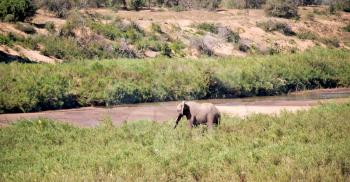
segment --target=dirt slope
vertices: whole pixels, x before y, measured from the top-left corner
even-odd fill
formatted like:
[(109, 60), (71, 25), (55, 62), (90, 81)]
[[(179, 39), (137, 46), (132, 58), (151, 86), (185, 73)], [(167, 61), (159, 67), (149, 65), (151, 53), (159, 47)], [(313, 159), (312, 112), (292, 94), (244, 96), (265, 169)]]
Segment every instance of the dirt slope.
[[(192, 48), (191, 40), (195, 37), (211, 39), (210, 44), (215, 55), (220, 56), (245, 56), (250, 54), (275, 52), (288, 52), (302, 51), (315, 46), (327, 46), (328, 42), (336, 39), (340, 48), (350, 49), (350, 33), (342, 30), (350, 21), (350, 13), (340, 12), (335, 15), (330, 15), (327, 11), (327, 7), (320, 6), (320, 7), (299, 7), (300, 20), (267, 17), (263, 10), (251, 10), (223, 9), (215, 11), (194, 10), (179, 12), (172, 11), (165, 9), (158, 9), (137, 11), (127, 11), (121, 10), (117, 12), (109, 9), (83, 9), (81, 12), (91, 15), (102, 17), (104, 23), (111, 22), (112, 19), (118, 18), (129, 21), (133, 21), (146, 31), (151, 31), (152, 22), (160, 25), (162, 31), (173, 40), (179, 40), (187, 46), (184, 50), (186, 57), (199, 57), (199, 53)], [(58, 18), (48, 11), (38, 10), (36, 15), (28, 22), (35, 26), (36, 34), (43, 35), (47, 35), (48, 31), (44, 27), (45, 23), (50, 22), (54, 23), (56, 31), (59, 31), (66, 23), (65, 19)], [(310, 32), (319, 37), (317, 40), (302, 39), (298, 36), (288, 36), (277, 31), (267, 32), (256, 24), (269, 20), (283, 22), (290, 26), (294, 32), (298, 34), (301, 32)], [(42, 55), (39, 50), (29, 50), (23, 47), (14, 47), (10, 48), (0, 45), (0, 51), (11, 56), (22, 56), (33, 61), (49, 63), (61, 62), (61, 60), (55, 58)], [(213, 23), (219, 26), (227, 27), (233, 31), (239, 33), (240, 39), (240, 43), (233, 43), (222, 41), (215, 35), (211, 33), (201, 31), (195, 26), (201, 23)], [(14, 24), (0, 22), (0, 34), (14, 33), (26, 37), (31, 36), (15, 28)], [(160, 54), (147, 49), (144, 53), (144, 57), (153, 57)], [(240, 47), (242, 43), (250, 47), (250, 51), (242, 51)], [(132, 44), (128, 46), (134, 47)]]

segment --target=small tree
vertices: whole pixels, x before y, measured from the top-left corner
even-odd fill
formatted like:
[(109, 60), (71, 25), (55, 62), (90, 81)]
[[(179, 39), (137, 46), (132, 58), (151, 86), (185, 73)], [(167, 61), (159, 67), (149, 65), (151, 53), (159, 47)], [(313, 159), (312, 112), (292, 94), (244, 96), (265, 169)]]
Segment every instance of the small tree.
[(2, 20), (6, 17), (13, 16), (14, 20), (17, 21), (22, 21), (28, 17), (30, 17), (34, 15), (36, 11), (36, 7), (35, 6), (32, 2), (31, 0), (1, 0), (0, 3), (0, 17)]
[(73, 0), (43, 0), (40, 5), (41, 6), (46, 8), (51, 11), (55, 13), (57, 17), (63, 17), (67, 16), (68, 12), (73, 8), (77, 6)]
[(128, 0), (128, 8), (133, 9), (137, 11), (143, 6), (145, 5), (145, 4), (144, 0)]
[(298, 2), (294, 0), (268, 0), (265, 9), (265, 11), (268, 15), (277, 17), (286, 18), (291, 18), (298, 17), (298, 6), (297, 8)]

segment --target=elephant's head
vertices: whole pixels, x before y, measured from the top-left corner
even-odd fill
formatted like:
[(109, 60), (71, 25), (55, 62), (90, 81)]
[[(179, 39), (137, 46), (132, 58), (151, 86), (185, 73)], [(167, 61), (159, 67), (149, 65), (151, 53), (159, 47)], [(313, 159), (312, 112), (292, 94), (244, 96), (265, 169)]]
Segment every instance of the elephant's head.
[(178, 115), (176, 122), (176, 125), (173, 127), (176, 128), (179, 122), (183, 116), (187, 116), (185, 117), (189, 119), (191, 116), (189, 104), (188, 106), (185, 101), (182, 101), (181, 103), (177, 105), (177, 109)]
[(189, 113), (189, 106), (185, 103), (187, 102), (183, 101), (181, 103), (177, 105), (177, 112), (182, 115), (188, 115)]

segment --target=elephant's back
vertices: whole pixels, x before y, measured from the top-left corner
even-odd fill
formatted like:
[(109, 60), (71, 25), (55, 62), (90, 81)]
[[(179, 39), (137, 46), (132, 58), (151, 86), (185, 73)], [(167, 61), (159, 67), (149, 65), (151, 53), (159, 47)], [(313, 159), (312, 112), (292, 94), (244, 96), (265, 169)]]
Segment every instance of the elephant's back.
[(219, 113), (219, 112), (215, 105), (211, 103), (203, 103), (202, 106), (208, 110), (213, 113)]

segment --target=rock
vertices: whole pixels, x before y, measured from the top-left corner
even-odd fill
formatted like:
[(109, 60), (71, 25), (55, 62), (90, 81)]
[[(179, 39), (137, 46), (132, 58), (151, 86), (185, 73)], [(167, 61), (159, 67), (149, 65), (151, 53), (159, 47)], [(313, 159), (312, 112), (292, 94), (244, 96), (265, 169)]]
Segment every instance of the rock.
[(145, 56), (148, 57), (153, 58), (158, 56), (161, 54), (158, 52), (153, 51), (149, 50), (146, 50), (144, 53)]

